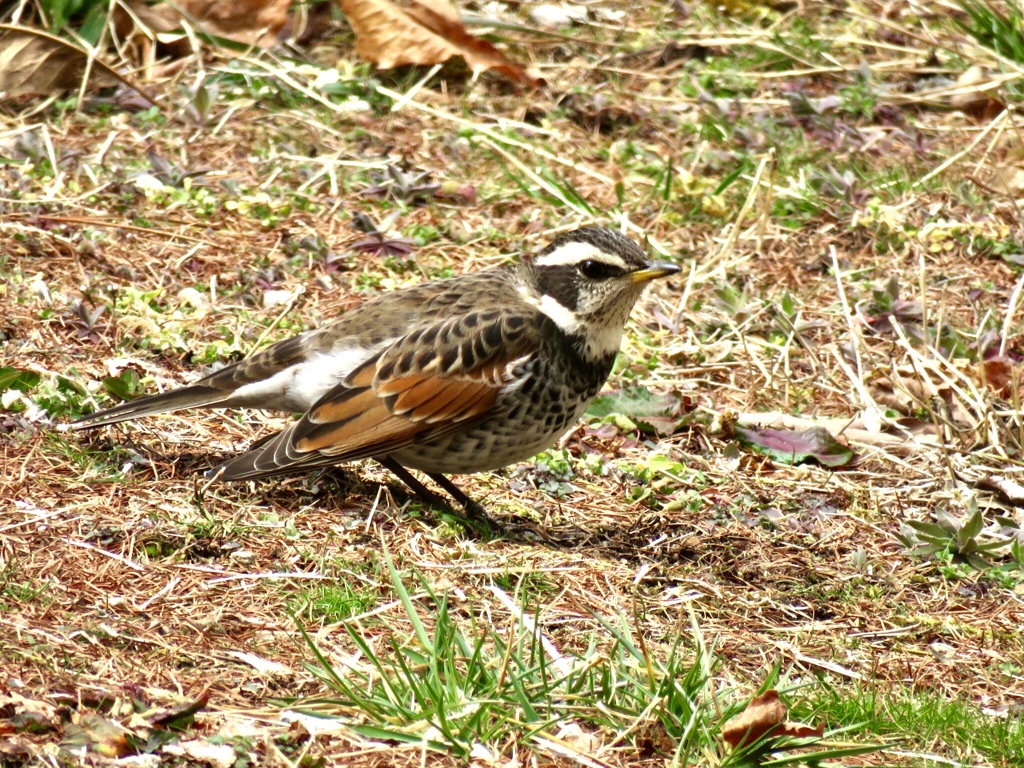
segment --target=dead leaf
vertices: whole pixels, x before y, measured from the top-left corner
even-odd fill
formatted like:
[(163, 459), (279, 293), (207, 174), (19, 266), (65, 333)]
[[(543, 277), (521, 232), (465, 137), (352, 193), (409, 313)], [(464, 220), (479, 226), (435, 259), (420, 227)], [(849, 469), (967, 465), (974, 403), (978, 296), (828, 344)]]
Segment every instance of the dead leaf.
[(196, 699), (174, 707), (146, 714), (146, 720), (154, 727), (176, 730), (183, 730), (194, 724), (194, 716), (208, 705), (209, 693), (205, 692)]
[(975, 378), (970, 368), (974, 365), (965, 358), (954, 358), (946, 361), (919, 361), (913, 364), (897, 366), (886, 372), (876, 371), (869, 376), (870, 391), (875, 402), (886, 408), (907, 416), (914, 416), (922, 409), (934, 408), (939, 403), (946, 409), (948, 418), (955, 424), (970, 429), (976, 428), (980, 420), (979, 416), (973, 412), (973, 406), (956, 390), (948, 384), (948, 371), (955, 370), (960, 375)]
[(637, 386), (607, 392), (595, 398), (587, 410), (587, 415), (596, 418), (606, 418), (612, 416), (625, 417), (625, 421), (621, 419), (616, 420), (620, 427), (628, 430), (638, 427), (644, 431), (652, 432), (660, 436), (665, 436), (673, 434), (689, 421), (687, 412), (692, 410), (677, 391), (663, 394), (654, 394), (644, 387)]
[(835, 468), (846, 466), (856, 457), (854, 451), (841, 443), (824, 427), (813, 427), (799, 431), (777, 429), (766, 427), (742, 426), (736, 425), (735, 436), (741, 445), (769, 457), (774, 461), (784, 464), (795, 465), (812, 459), (824, 466)]
[(507, 57), (492, 44), (468, 33), (455, 10), (447, 0), (415, 0), (410, 8), (403, 9), (386, 0), (338, 0), (341, 8), (357, 36), (356, 49), (358, 55), (384, 69), (405, 65), (430, 65), (443, 63), (460, 55), (475, 72), (493, 70), (530, 87), (539, 87), (544, 81)]
[[(278, 34), (286, 24), (290, 0), (177, 0), (173, 3), (165, 3), (149, 6), (140, 0), (133, 0), (129, 5), (132, 15), (151, 32), (164, 35), (181, 29), (183, 20), (193, 23), (204, 33), (248, 45), (270, 47), (276, 43)], [(131, 21), (125, 13), (117, 19), (118, 34), (125, 39), (131, 36)]]
[(1016, 507), (1024, 507), (1024, 486), (1009, 478), (996, 475), (990, 475), (979, 479), (975, 482), (977, 487), (996, 492), (1007, 503)]
[(979, 371), (982, 382), (1001, 397), (1008, 398), (1012, 395), (1013, 371), (1013, 360), (1005, 356), (997, 356), (982, 361), (979, 365)]
[(764, 455), (756, 456), (752, 454), (743, 454), (739, 457), (737, 470), (744, 472), (749, 472), (755, 474), (764, 474), (774, 472), (775, 468), (770, 458)]
[(40, 754), (40, 745), (26, 736), (14, 735), (0, 739), (0, 765), (28, 765), (30, 760)]
[(769, 690), (763, 694), (753, 698), (745, 710), (728, 722), (722, 729), (723, 739), (734, 748), (756, 741), (772, 731), (784, 721), (787, 711), (776, 690)]
[(951, 97), (950, 106), (977, 120), (989, 122), (1005, 110), (1006, 104), (994, 96), (992, 90), (984, 88), (985, 84), (990, 80), (987, 70), (982, 66), (976, 65), (967, 69), (957, 81), (957, 86), (960, 90)]
[(64, 736), (60, 745), (67, 750), (85, 747), (105, 757), (124, 757), (132, 752), (128, 739), (130, 732), (118, 724), (90, 711), (77, 717), (65, 727)]
[(746, 709), (727, 723), (722, 730), (723, 739), (734, 748), (751, 744), (766, 736), (779, 737), (785, 736), (797, 738), (820, 737), (824, 734), (824, 722), (815, 727), (784, 722), (787, 711), (776, 690), (772, 689), (752, 699)]
[[(64, 40), (35, 29), (0, 24), (0, 94), (10, 97), (29, 95), (50, 95), (79, 88), (88, 63), (88, 54), (80, 48)], [(94, 58), (89, 74), (89, 87), (94, 88), (107, 87), (121, 82), (135, 89), (131, 83), (106, 64)]]
[(316, 2), (311, 7), (307, 6), (305, 13), (295, 10), (289, 12), (285, 26), (279, 31), (277, 36), (279, 40), (286, 41), (302, 46), (308, 46), (313, 41), (322, 39), (333, 26), (332, 6), (330, 2)]
[(1005, 167), (998, 167), (993, 170), (991, 184), (999, 192), (1003, 194), (1017, 196), (1024, 192), (1024, 167), (1010, 165)]
[(530, 20), (542, 27), (549, 29), (556, 29), (568, 27), (578, 23), (585, 23), (588, 18), (588, 9), (577, 5), (544, 3), (530, 8), (529, 14)]

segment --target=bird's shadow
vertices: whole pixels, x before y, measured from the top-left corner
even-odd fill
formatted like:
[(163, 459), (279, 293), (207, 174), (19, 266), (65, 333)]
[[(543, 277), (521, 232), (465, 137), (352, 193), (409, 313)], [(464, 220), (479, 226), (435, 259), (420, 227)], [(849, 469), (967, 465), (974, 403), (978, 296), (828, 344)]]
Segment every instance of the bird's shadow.
[[(400, 524), (402, 515), (418, 519), (429, 525), (450, 527), (459, 530), (468, 538), (482, 542), (499, 541), (566, 550), (587, 548), (601, 550), (618, 559), (628, 552), (635, 552), (634, 525), (589, 530), (564, 519), (556, 528), (548, 527), (529, 517), (512, 513), (494, 517), (477, 502), (469, 512), (429, 489), (427, 497), (409, 488), (397, 477), (391, 476), (385, 485), (399, 513), (395, 522)], [(299, 497), (310, 499), (327, 496), (337, 499), (356, 497), (372, 501), (375, 487), (380, 487), (379, 483), (365, 478), (349, 467), (329, 467), (312, 472), (259, 482), (258, 492), (262, 503), (274, 502), (286, 505)], [(161, 464), (176, 477), (194, 477), (194, 502), (203, 508), (206, 504), (205, 495), (211, 484), (212, 473), (219, 465), (221, 457), (186, 450), (171, 456), (158, 456), (129, 440), (129, 447), (145, 457), (149, 464)], [(161, 471), (160, 476), (166, 479), (167, 474)]]
[[(486, 513), (480, 504), (475, 504), (472, 510), (466, 511), (429, 490), (427, 497), (407, 487), (399, 478), (391, 477), (386, 484), (390, 496), (402, 514), (417, 518), (435, 526), (446, 525), (460, 530), (468, 537), (482, 541), (489, 541), (502, 539), (527, 540), (515, 525), (510, 526)], [(260, 481), (262, 501), (288, 502), (286, 497), (329, 495), (334, 498), (359, 497), (372, 500), (374, 494), (366, 492), (381, 484), (365, 479), (353, 470), (341, 467), (329, 467), (313, 472)], [(210, 457), (191, 453), (183, 453), (167, 460), (182, 475), (193, 474), (196, 479), (196, 503), (203, 504), (203, 495), (219, 463), (211, 462)]]

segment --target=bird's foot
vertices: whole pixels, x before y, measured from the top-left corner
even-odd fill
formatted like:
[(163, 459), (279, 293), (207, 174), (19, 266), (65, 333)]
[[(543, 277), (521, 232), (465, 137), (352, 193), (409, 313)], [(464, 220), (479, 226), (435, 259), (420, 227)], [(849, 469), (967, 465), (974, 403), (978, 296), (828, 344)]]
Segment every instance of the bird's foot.
[(389, 456), (377, 460), (397, 477), (414, 493), (429, 504), (439, 508), (465, 526), (484, 536), (489, 537), (496, 531), (501, 529), (497, 523), (490, 519), (482, 505), (469, 497), (445, 476), (438, 473), (427, 473), (432, 480), (452, 497), (465, 512), (465, 516), (455, 511), (450, 504), (425, 486), (403, 466)]

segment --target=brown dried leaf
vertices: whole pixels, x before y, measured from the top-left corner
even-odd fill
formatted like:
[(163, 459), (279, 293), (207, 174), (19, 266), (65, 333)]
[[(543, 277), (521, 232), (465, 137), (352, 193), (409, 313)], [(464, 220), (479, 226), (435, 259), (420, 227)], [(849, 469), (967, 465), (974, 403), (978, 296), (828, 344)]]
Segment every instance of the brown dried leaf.
[(289, 12), (285, 26), (279, 31), (277, 36), (279, 40), (291, 42), (298, 45), (307, 46), (314, 41), (322, 39), (333, 26), (333, 20), (330, 2), (318, 2), (307, 8), (306, 13), (301, 13), (295, 10)]
[(991, 185), (1004, 194), (1017, 196), (1024, 192), (1024, 167), (1010, 165), (1005, 167), (998, 167), (993, 170)]
[[(45, 96), (79, 88), (86, 69), (88, 53), (66, 41), (35, 29), (0, 24), (0, 92), (8, 97), (36, 94)], [(121, 82), (131, 85), (111, 67), (95, 59), (89, 73), (89, 85), (93, 88), (107, 87)]]
[(981, 380), (984, 384), (1001, 397), (1008, 398), (1012, 395), (1013, 371), (1013, 362), (1010, 358), (1003, 356), (998, 356), (982, 361), (978, 367)]
[(723, 739), (734, 748), (758, 740), (782, 723), (787, 713), (786, 706), (781, 702), (777, 690), (771, 689), (763, 694), (753, 698), (745, 710), (727, 723), (722, 730)]
[[(286, 25), (290, 0), (177, 0), (174, 4), (164, 3), (149, 7), (141, 0), (131, 0), (129, 7), (136, 18), (150, 30), (159, 34), (171, 32), (181, 27), (182, 20), (193, 22), (206, 34), (250, 45), (269, 47), (276, 43), (278, 32)], [(127, 37), (128, 33), (123, 27), (123, 19), (119, 21), (118, 30), (121, 35)]]
[(876, 403), (906, 416), (913, 416), (922, 408), (931, 408), (933, 403), (944, 403), (948, 410), (948, 416), (957, 425), (974, 428), (979, 420), (970, 402), (966, 402), (959, 392), (948, 384), (948, 376), (942, 376), (949, 367), (953, 367), (962, 375), (969, 375), (972, 364), (964, 358), (956, 358), (943, 362), (920, 361), (912, 365), (897, 366), (886, 373), (878, 372), (871, 375), (870, 390)]
[(722, 734), (724, 740), (734, 748), (752, 743), (767, 735), (778, 737), (786, 736), (798, 738), (823, 736), (824, 724), (813, 727), (795, 723), (784, 722), (787, 711), (776, 690), (772, 689), (759, 696), (753, 698), (747, 708), (723, 727)]
[(771, 473), (775, 471), (775, 467), (769, 456), (745, 453), (740, 455), (738, 462), (738, 470), (744, 472), (749, 472), (755, 474), (760, 474)]
[(796, 723), (786, 722), (781, 725), (773, 734), (775, 736), (787, 736), (793, 738), (807, 738), (814, 737), (819, 738), (823, 737), (825, 724), (822, 722), (815, 726), (810, 726)]
[(27, 765), (32, 758), (37, 757), (40, 753), (40, 745), (30, 737), (19, 735), (13, 735), (0, 739), (0, 765)]
[(992, 91), (982, 88), (990, 79), (986, 68), (976, 65), (967, 69), (957, 81), (957, 86), (962, 90), (951, 97), (950, 104), (953, 108), (963, 112), (970, 117), (982, 121), (990, 121), (1004, 111), (1006, 107), (1005, 103), (994, 96)]
[(357, 37), (356, 50), (359, 56), (385, 69), (403, 65), (428, 65), (439, 64), (458, 56), (463, 57), (469, 67), (475, 71), (495, 70), (515, 81), (534, 87), (541, 85), (543, 81), (507, 57), (492, 44), (468, 33), (453, 7), (445, 0), (415, 0), (410, 9), (403, 9), (386, 0), (337, 0)]

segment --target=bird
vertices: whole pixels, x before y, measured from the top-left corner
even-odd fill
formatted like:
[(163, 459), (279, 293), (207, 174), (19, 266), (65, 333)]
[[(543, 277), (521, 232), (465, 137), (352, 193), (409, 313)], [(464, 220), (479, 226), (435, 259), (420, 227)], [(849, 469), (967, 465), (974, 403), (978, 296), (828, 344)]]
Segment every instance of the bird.
[(137, 398), (79, 419), (71, 426), (80, 431), (181, 409), (250, 408), (302, 414), (289, 426), (254, 443), (248, 450), (225, 461), (210, 474), (220, 482), (261, 479), (373, 457), (426, 500), (439, 501), (409, 470), (425, 473), (471, 514), (482, 514), (482, 508), (445, 476), (494, 470), (530, 458), (550, 446), (580, 418), (610, 376), (628, 317), (648, 282), (679, 272), (678, 264), (652, 261), (632, 239), (605, 227), (587, 226), (559, 235), (531, 259), (383, 293), (320, 327), (280, 341), (187, 386)]

